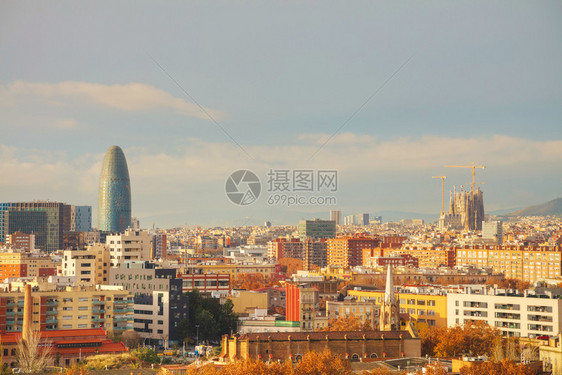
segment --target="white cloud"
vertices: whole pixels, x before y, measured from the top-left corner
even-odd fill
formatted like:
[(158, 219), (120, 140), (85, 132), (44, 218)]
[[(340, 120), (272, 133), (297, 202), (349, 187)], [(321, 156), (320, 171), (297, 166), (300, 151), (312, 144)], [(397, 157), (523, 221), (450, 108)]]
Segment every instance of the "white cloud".
[[(170, 94), (151, 85), (140, 83), (116, 84), (110, 85), (86, 82), (68, 81), (57, 83), (44, 83), (16, 81), (11, 83), (0, 85), (0, 106), (12, 106), (22, 103), (27, 103), (29, 99), (38, 99), (46, 101), (53, 105), (63, 106), (70, 101), (77, 100), (92, 103), (106, 107), (127, 111), (146, 111), (162, 109), (170, 109), (181, 115), (205, 119), (209, 118), (195, 104)], [(208, 108), (204, 109), (218, 120), (224, 117), (221, 112)]]
[(78, 122), (75, 119), (71, 118), (67, 118), (63, 119), (59, 119), (54, 122), (54, 127), (58, 129), (60, 129), (67, 130), (76, 128), (78, 126)]
[[(450, 176), (446, 182), (452, 184), (469, 184), (470, 172), (444, 168), (445, 164), (468, 164), (474, 161), (487, 166), (486, 171), (480, 171), (478, 180), (488, 181), (485, 190), (491, 192), (495, 189), (503, 195), (494, 197), (493, 202), (512, 207), (526, 205), (519, 201), (507, 202), (507, 196), (516, 194), (518, 199), (526, 194), (534, 199), (542, 193), (549, 194), (548, 199), (554, 198), (559, 190), (559, 174), (552, 174), (562, 163), (562, 140), (538, 141), (500, 135), (478, 138), (454, 138), (435, 136), (381, 140), (370, 138), (371, 143), (363, 142), (360, 135), (349, 135), (347, 139), (359, 141), (347, 144), (327, 145), (314, 159), (308, 160), (318, 147), (317, 143), (280, 146), (244, 146), (255, 159), (249, 159), (233, 145), (226, 143), (212, 143), (191, 138), (185, 147), (173, 153), (141, 148), (125, 149), (131, 176), (134, 211), (149, 216), (159, 212), (185, 210), (189, 219), (195, 222), (200, 211), (212, 212), (218, 219), (228, 215), (232, 207), (224, 195), (224, 184), (227, 176), (234, 170), (245, 168), (255, 171), (264, 180), (268, 169), (330, 168), (339, 170), (342, 184), (353, 188), (353, 197), (339, 196), (338, 201), (355, 200), (358, 194), (372, 205), (373, 186), (377, 186), (377, 194), (388, 197), (387, 207), (399, 207), (403, 199), (396, 191), (411, 191), (413, 203), (436, 195), (430, 176), (443, 173)], [(0, 195), (5, 200), (57, 199), (77, 204), (96, 204), (98, 182), (104, 150), (98, 154), (87, 154), (73, 159), (62, 153), (51, 153), (34, 150), (21, 150), (0, 144), (0, 174), (9, 177), (0, 179)], [(533, 174), (543, 191), (534, 191), (528, 184), (529, 174)], [(509, 187), (503, 185), (499, 173), (509, 177)], [(427, 185), (430, 192), (422, 190)]]

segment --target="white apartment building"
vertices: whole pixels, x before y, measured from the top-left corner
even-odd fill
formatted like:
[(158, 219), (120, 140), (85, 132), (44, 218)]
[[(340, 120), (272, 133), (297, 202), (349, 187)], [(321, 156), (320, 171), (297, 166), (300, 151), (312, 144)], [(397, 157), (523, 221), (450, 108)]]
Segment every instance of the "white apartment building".
[(115, 235), (108, 235), (106, 238), (106, 244), (109, 250), (111, 267), (117, 267), (120, 263), (131, 260), (138, 260), (143, 261), (152, 259), (152, 236), (148, 232), (130, 229), (127, 229), (124, 233)]
[(88, 246), (87, 250), (66, 250), (63, 252), (62, 271), (62, 276), (75, 276), (78, 281), (90, 282), (98, 285), (103, 284), (108, 284), (109, 280), (110, 259), (110, 255), (106, 250), (105, 244), (96, 244)]
[(562, 291), (558, 289), (548, 289), (538, 288), (534, 290), (527, 290), (522, 293), (512, 290), (490, 288), (484, 285), (465, 286), (462, 293), (448, 293), (447, 298), (447, 322), (450, 327), (470, 321), (481, 320), (498, 329), (506, 336), (535, 338), (541, 336), (556, 336), (561, 332), (562, 322)]

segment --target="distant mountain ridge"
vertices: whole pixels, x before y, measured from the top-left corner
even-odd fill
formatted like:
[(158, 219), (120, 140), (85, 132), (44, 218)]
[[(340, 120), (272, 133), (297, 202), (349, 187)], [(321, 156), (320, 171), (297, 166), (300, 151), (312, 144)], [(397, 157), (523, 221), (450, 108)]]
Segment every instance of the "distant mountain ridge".
[(562, 198), (557, 198), (542, 204), (531, 206), (526, 207), (522, 209), (505, 214), (504, 216), (537, 216), (558, 215), (558, 216), (562, 215)]

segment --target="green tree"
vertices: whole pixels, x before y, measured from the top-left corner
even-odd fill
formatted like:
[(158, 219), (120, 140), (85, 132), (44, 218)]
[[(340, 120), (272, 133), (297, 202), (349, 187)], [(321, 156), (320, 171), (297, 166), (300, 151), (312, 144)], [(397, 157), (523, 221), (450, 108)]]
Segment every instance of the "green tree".
[(184, 338), (188, 337), (194, 339), (197, 335), (197, 330), (199, 334), (199, 340), (220, 340), (221, 336), (236, 330), (238, 316), (233, 311), (233, 303), (228, 299), (222, 306), (218, 299), (204, 296), (196, 289), (187, 293), (189, 300), (189, 319), (184, 320), (179, 323), (178, 328)]

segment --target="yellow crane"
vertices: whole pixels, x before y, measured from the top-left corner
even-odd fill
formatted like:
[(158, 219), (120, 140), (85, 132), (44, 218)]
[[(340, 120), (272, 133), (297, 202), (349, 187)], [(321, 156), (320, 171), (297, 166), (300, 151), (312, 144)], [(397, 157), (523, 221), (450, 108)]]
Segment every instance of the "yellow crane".
[(475, 162), (473, 162), (472, 165), (445, 165), (445, 167), (462, 168), (471, 168), (472, 170), (472, 193), (474, 193), (475, 189), (475, 171), (477, 168), (481, 169), (485, 169), (485, 166), (477, 166)]
[(444, 181), (446, 178), (447, 177), (443, 175), (441, 176), (432, 176), (432, 178), (439, 178), (441, 179), (442, 191), (442, 205), (441, 216), (445, 215), (444, 214)]

